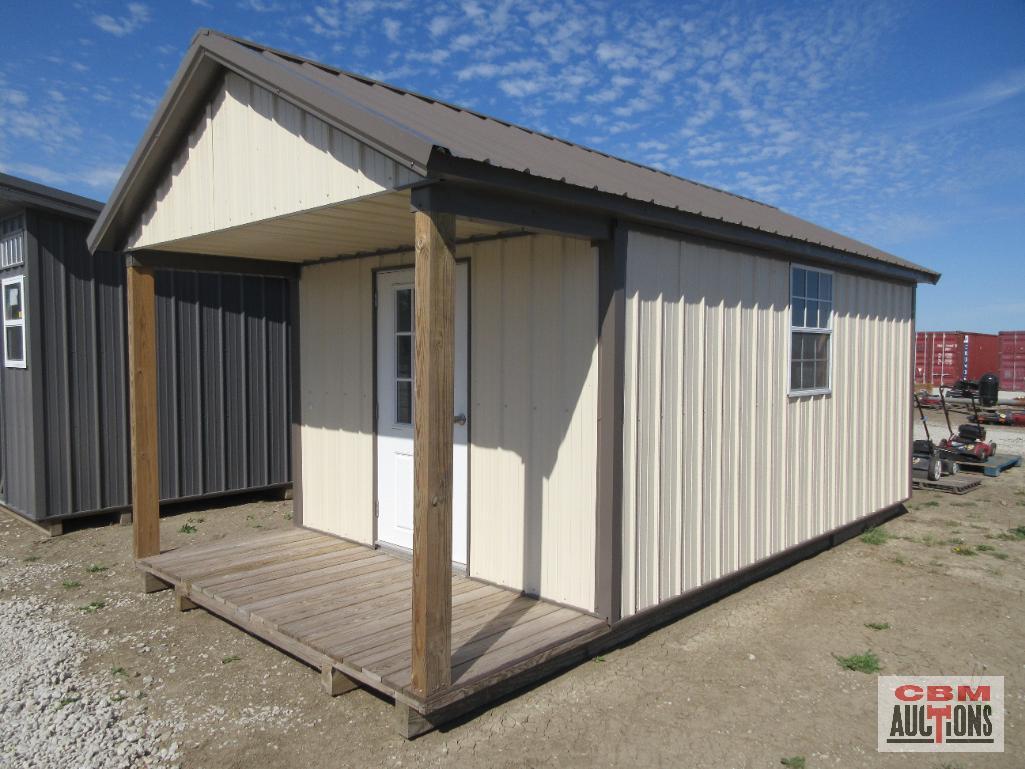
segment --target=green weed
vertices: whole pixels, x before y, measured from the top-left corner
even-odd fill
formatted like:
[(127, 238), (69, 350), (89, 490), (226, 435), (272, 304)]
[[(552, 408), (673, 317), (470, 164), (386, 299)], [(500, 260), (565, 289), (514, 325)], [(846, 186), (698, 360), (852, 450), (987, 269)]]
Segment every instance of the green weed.
[(71, 580), (64, 580), (62, 583), (62, 587), (65, 589), (73, 589), (81, 587), (81, 583), (77, 581)]
[(790, 769), (805, 769), (806, 765), (806, 759), (802, 756), (793, 756), (795, 757), (781, 758), (780, 763)]
[(178, 529), (179, 533), (188, 534), (193, 534), (197, 532), (198, 528), (190, 523), (185, 523)]
[(98, 564), (93, 563), (89, 565), (86, 570), (90, 573), (100, 573), (106, 571), (108, 567)]
[(228, 664), (237, 661), (241, 660), (241, 657), (236, 655), (230, 655), (222, 658), (222, 664)]
[(970, 545), (958, 544), (951, 548), (951, 552), (964, 556), (976, 556), (978, 553)]
[(93, 601), (85, 606), (79, 607), (82, 612), (89, 614), (95, 613), (106, 606), (105, 601)]
[(865, 531), (860, 538), (863, 543), (874, 545), (880, 545), (884, 544), (891, 538), (888, 532), (880, 527), (874, 527)]
[(853, 671), (867, 674), (878, 673), (882, 668), (879, 657), (871, 651), (866, 651), (865, 653), (853, 655), (845, 657), (834, 655), (838, 663), (842, 668)]
[(865, 627), (871, 629), (878, 631), (887, 630), (891, 627), (889, 623), (883, 622), (871, 622), (869, 623), (865, 623)]

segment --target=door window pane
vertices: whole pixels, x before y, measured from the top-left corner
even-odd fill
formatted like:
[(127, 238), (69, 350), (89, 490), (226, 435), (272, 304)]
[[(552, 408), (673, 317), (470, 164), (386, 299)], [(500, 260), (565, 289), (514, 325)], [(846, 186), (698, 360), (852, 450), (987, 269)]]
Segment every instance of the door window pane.
[(398, 335), (396, 341), (396, 374), (397, 378), (412, 379), (412, 336), (408, 334), (404, 335)]
[(412, 424), (412, 382), (408, 380), (401, 380), (396, 382), (396, 422), (402, 424)]
[(412, 310), (413, 294), (412, 289), (398, 289), (396, 296), (396, 332), (412, 332)]

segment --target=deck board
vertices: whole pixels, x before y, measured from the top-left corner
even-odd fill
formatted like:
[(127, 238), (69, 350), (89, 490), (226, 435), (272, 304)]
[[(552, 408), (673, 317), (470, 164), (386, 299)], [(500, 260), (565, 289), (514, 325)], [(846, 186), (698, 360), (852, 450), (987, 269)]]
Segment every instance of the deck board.
[[(313, 665), (334, 667), (364, 684), (428, 712), (432, 704), (420, 702), (409, 692), (411, 661), (411, 563), (406, 559), (306, 529), (297, 528), (282, 532), (264, 533), (171, 551), (138, 561), (139, 567), (168, 582), (195, 603)], [(530, 597), (462, 575), (452, 574), (453, 685), (440, 700), (448, 706), (529, 669), (532, 661), (545, 666), (555, 655), (573, 650), (609, 631), (605, 622), (587, 613)]]

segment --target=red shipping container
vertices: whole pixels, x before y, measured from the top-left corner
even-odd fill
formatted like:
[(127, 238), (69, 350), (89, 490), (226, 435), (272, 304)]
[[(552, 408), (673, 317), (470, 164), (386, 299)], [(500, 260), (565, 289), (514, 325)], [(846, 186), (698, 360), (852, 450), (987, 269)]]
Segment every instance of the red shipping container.
[(1000, 369), (1000, 354), (999, 337), (994, 334), (983, 334), (963, 331), (929, 332), (919, 331), (916, 336), (915, 371), (915, 383), (920, 384), (950, 386), (963, 379), (977, 380), (985, 373), (998, 373)]
[(999, 374), (1001, 390), (1020, 392), (1025, 391), (1025, 331), (1001, 331), (999, 335), (1000, 345), (1000, 369)]

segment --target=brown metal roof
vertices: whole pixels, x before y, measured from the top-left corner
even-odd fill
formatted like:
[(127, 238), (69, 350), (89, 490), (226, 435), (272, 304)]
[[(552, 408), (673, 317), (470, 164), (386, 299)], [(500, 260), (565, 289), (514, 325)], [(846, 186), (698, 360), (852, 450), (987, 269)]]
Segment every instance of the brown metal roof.
[[(440, 159), (454, 158), (611, 196), (684, 213), (883, 263), (935, 283), (938, 273), (759, 202), (701, 184), (387, 84), (217, 32), (203, 30), (197, 36), (175, 83), (182, 78), (192, 58), (207, 53), (214, 59), (294, 98), (311, 111), (346, 129), (426, 176), (441, 169)], [(123, 185), (123, 178), (111, 200), (116, 202)], [(103, 229), (106, 217), (102, 217), (95, 233)], [(149, 132), (160, 127), (156, 118)]]

